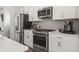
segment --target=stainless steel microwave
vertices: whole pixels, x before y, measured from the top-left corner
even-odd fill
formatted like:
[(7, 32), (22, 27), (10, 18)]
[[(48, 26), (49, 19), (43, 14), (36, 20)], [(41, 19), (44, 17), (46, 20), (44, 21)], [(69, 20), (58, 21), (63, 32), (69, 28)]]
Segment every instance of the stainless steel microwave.
[(52, 10), (53, 12), (52, 7), (47, 7), (45, 8), (41, 8), (43, 9), (38, 10), (38, 18), (52, 18)]

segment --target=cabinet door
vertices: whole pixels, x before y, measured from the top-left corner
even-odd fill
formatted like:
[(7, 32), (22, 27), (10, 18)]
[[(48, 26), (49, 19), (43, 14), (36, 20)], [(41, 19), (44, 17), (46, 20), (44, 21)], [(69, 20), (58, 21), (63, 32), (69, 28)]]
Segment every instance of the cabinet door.
[(34, 8), (30, 7), (29, 8), (28, 12), (29, 16), (29, 21), (33, 21), (33, 10), (32, 9)]
[(32, 21), (39, 21), (37, 14), (38, 9), (36, 8), (38, 7), (31, 7), (32, 12), (31, 17), (32, 17)]
[(79, 18), (79, 6), (76, 6), (76, 17)]
[(53, 9), (53, 19), (55, 20), (59, 20), (64, 19), (64, 7), (60, 6), (54, 6)]
[(31, 6), (29, 11), (30, 17), (31, 20), (29, 21), (42, 21), (42, 20), (38, 18), (38, 9), (44, 8), (43, 7), (37, 6)]
[(36, 19), (37, 15), (37, 8), (34, 7), (36, 6), (24, 6), (23, 8), (22, 6), (22, 11), (27, 14), (29, 14), (29, 21), (37, 21), (39, 19)]
[(71, 43), (67, 42), (63, 41), (65, 42), (61, 42), (61, 48), (60, 52), (73, 52), (78, 51), (75, 45), (74, 45), (70, 42)]
[(54, 7), (53, 8), (53, 19), (56, 20), (69, 19), (77, 18), (76, 17), (76, 7), (74, 6), (56, 6)]
[(62, 42), (58, 41), (58, 38), (53, 36), (49, 36), (49, 52), (57, 52), (61, 50), (61, 43)]
[(33, 34), (31, 30), (25, 30), (24, 33), (24, 44), (28, 45), (29, 47), (33, 48)]
[(76, 7), (74, 6), (65, 6), (63, 12), (64, 10), (64, 19), (71, 19), (76, 18)]

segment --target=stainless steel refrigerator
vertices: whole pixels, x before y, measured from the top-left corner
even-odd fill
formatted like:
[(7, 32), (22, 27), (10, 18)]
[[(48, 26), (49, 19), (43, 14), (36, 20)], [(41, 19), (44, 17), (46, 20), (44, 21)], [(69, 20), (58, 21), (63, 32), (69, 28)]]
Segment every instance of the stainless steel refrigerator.
[(16, 16), (15, 23), (15, 37), (16, 41), (21, 43), (24, 44), (24, 29), (31, 29), (32, 23), (33, 22), (29, 22), (29, 14), (20, 14)]

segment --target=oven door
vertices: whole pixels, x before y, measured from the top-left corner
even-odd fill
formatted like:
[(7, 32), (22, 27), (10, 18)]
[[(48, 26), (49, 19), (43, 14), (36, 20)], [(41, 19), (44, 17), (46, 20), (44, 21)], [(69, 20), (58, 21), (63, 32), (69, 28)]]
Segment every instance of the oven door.
[(33, 41), (34, 47), (38, 48), (39, 49), (44, 51), (48, 51), (47, 47), (48, 48), (47, 46), (49, 45), (47, 44), (48, 42), (47, 41), (48, 39), (46, 35), (39, 35), (35, 34), (34, 36), (33, 34)]

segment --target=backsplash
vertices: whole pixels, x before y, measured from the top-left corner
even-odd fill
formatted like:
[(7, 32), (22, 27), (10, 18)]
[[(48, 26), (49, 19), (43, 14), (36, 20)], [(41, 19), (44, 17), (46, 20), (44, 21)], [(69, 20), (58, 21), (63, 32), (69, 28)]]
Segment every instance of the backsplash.
[[(45, 19), (41, 22), (34, 22), (34, 24), (36, 24), (40, 26), (40, 28), (45, 29), (52, 29), (59, 30), (60, 28), (64, 28), (64, 22), (66, 21), (56, 21), (48, 19)], [(79, 33), (79, 20), (72, 20), (73, 22), (73, 30)], [(68, 21), (70, 20), (65, 20)]]
[(39, 25), (41, 29), (53, 29), (57, 30), (61, 28), (63, 28), (64, 22), (62, 21), (54, 21), (49, 19), (45, 19), (41, 22), (36, 22), (35, 24)]

